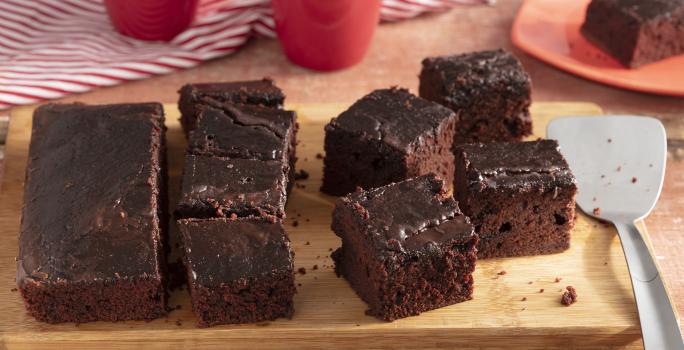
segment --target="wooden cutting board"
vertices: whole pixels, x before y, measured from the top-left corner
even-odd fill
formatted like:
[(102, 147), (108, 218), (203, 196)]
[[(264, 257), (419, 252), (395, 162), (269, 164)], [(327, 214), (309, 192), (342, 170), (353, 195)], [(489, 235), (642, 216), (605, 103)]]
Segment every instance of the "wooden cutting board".
[[(315, 347), (389, 348), (536, 349), (572, 349), (641, 348), (638, 320), (624, 257), (614, 230), (581, 214), (574, 229), (571, 250), (555, 255), (479, 261), (475, 274), (476, 288), (473, 300), (390, 323), (382, 322), (364, 315), (365, 305), (343, 280), (335, 276), (329, 254), (341, 243), (329, 229), (334, 198), (318, 192), (322, 171), (322, 160), (317, 156), (322, 150), (324, 124), (346, 107), (338, 104), (307, 105), (289, 105), (299, 112), (300, 125), (297, 168), (310, 172), (309, 179), (299, 181), (290, 198), (286, 228), (293, 242), (296, 255), (295, 268), (305, 267), (307, 274), (297, 274), (298, 292), (295, 298), (295, 313), (292, 319), (256, 324), (219, 326), (206, 329), (197, 329), (186, 290), (173, 292), (170, 306), (181, 305), (166, 318), (148, 322), (133, 322), (48, 325), (37, 322), (25, 313), (20, 293), (15, 290), (15, 263), (25, 167), (30, 136), (32, 108), (17, 109), (12, 116), (6, 151), (6, 167), (0, 198), (0, 349), (92, 348), (107, 349), (134, 348), (157, 349), (178, 349), (196, 346), (204, 349), (225, 348), (237, 349)], [(177, 199), (185, 145), (175, 105), (165, 105), (168, 126), (171, 203)], [(601, 114), (597, 106), (584, 103), (537, 103), (533, 107), (535, 138), (544, 135), (547, 122), (556, 116)], [(568, 308), (560, 304), (561, 290), (569, 285), (575, 286), (579, 295), (579, 301)]]

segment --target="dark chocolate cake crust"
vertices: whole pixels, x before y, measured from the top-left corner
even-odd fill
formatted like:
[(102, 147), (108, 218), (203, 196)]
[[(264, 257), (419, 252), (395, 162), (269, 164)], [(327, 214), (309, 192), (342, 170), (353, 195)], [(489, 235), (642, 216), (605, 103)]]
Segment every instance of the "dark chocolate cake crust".
[(447, 194), (442, 181), (431, 175), (427, 175), (367, 191), (354, 192), (338, 200), (333, 213), (332, 229), (342, 240), (342, 247), (333, 253), (337, 273), (345, 277), (357, 293), (369, 306), (367, 313), (383, 320), (390, 321), (459, 302), (471, 299), (473, 290), (472, 272), (475, 266), (477, 236), (467, 217), (461, 213), (456, 202)]
[(324, 176), (321, 191), (333, 195), (343, 195), (354, 191), (356, 187), (371, 188), (433, 172), (451, 181), (453, 174), (453, 156), (450, 151), (455, 131), (456, 115), (448, 109), (435, 103), (421, 99), (404, 89), (392, 88), (374, 91), (353, 104), (350, 108), (335, 118), (326, 126), (324, 170)]
[(166, 298), (164, 284), (166, 226), (166, 171), (161, 168), (165, 165), (164, 118), (162, 106), (156, 103), (93, 106), (48, 104), (35, 110), (27, 171), (17, 267), (17, 282), (29, 313), (38, 320), (50, 323), (155, 319), (165, 314)]
[(575, 197), (577, 189), (574, 177), (561, 153), (555, 140), (543, 140), (530, 142), (474, 144), (457, 146), (456, 151), (456, 178), (454, 194), (464, 212), (470, 217), (480, 238), (478, 249), (478, 258), (489, 258), (557, 253), (568, 249), (575, 218)]
[(529, 112), (531, 89), (531, 80), (518, 60), (510, 53), (500, 49), (449, 56), (431, 57), (425, 58), (422, 62), (419, 91), (421, 97), (443, 105), (457, 112), (459, 116), (454, 143), (459, 144), (478, 142), (507, 141), (518, 141), (532, 133), (532, 122)]
[(587, 8), (585, 21), (580, 30), (586, 38), (615, 58), (623, 65), (630, 68), (636, 68), (646, 64), (684, 53), (684, 0), (593, 0)]

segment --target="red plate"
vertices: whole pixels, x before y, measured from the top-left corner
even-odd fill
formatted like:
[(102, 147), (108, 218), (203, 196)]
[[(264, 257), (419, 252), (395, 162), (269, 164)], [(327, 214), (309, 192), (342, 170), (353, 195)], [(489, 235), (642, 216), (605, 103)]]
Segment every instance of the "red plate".
[(632, 90), (653, 93), (680, 96), (684, 96), (684, 55), (677, 56), (634, 69), (626, 69), (614, 59), (587, 41), (580, 33), (579, 29), (584, 20), (586, 7), (591, 0), (526, 0), (522, 6), (513, 25), (512, 38), (514, 45), (533, 56), (556, 67), (585, 78), (609, 85)]

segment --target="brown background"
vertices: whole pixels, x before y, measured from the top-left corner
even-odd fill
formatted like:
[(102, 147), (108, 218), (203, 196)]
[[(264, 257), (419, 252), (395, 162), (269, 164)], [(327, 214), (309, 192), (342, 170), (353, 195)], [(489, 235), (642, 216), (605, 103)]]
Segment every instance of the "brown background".
[[(684, 155), (684, 99), (651, 95), (625, 91), (597, 84), (559, 71), (512, 48), (509, 31), (521, 0), (500, 0), (496, 6), (462, 7), (445, 14), (429, 15), (405, 22), (384, 24), (379, 27), (366, 59), (359, 65), (343, 71), (331, 73), (316, 73), (294, 66), (283, 56), (277, 40), (257, 39), (235, 55), (207, 63), (197, 68), (169, 75), (100, 90), (67, 98), (63, 101), (104, 102), (175, 101), (177, 88), (188, 82), (238, 80), (271, 76), (284, 89), (290, 102), (351, 102), (373, 89), (393, 85), (404, 86), (416, 91), (421, 58), (429, 55), (448, 54), (502, 47), (514, 50), (532, 76), (534, 86), (533, 97), (534, 101), (589, 101), (599, 104), (607, 113), (627, 113), (651, 115), (660, 118), (667, 127), (669, 138), (669, 163), (662, 197), (652, 215), (646, 220), (662, 270), (669, 285), (680, 314), (684, 313), (684, 238), (679, 234), (684, 224), (680, 213), (684, 208), (684, 164), (681, 159)], [(0, 139), (3, 134), (4, 122), (0, 117)]]

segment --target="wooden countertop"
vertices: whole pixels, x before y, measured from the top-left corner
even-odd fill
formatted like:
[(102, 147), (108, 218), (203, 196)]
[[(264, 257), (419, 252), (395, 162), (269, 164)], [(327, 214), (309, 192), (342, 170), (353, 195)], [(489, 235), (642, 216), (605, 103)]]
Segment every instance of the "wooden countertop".
[[(608, 113), (626, 113), (652, 115), (661, 119), (667, 128), (669, 139), (669, 164), (662, 196), (652, 215), (646, 220), (660, 265), (680, 314), (684, 314), (684, 237), (680, 233), (684, 228), (682, 217), (684, 208), (684, 99), (644, 94), (612, 88), (573, 76), (553, 68), (512, 48), (509, 32), (515, 15), (522, 0), (502, 0), (494, 6), (467, 7), (457, 8), (445, 14), (428, 15), (404, 22), (383, 24), (379, 28), (366, 58), (361, 64), (346, 70), (330, 73), (318, 73), (309, 71), (290, 64), (281, 52), (277, 40), (257, 39), (235, 55), (212, 61), (194, 69), (69, 97), (62, 101), (80, 101), (90, 103), (151, 101), (172, 102), (176, 100), (178, 87), (188, 82), (241, 80), (270, 76), (284, 89), (290, 102), (304, 103), (325, 102), (351, 102), (373, 89), (393, 85), (404, 86), (416, 91), (421, 60), (424, 56), (455, 53), (502, 47), (513, 50), (520, 58), (533, 79), (533, 100), (538, 101), (589, 101), (599, 105)], [(4, 124), (0, 118), (0, 131)]]

